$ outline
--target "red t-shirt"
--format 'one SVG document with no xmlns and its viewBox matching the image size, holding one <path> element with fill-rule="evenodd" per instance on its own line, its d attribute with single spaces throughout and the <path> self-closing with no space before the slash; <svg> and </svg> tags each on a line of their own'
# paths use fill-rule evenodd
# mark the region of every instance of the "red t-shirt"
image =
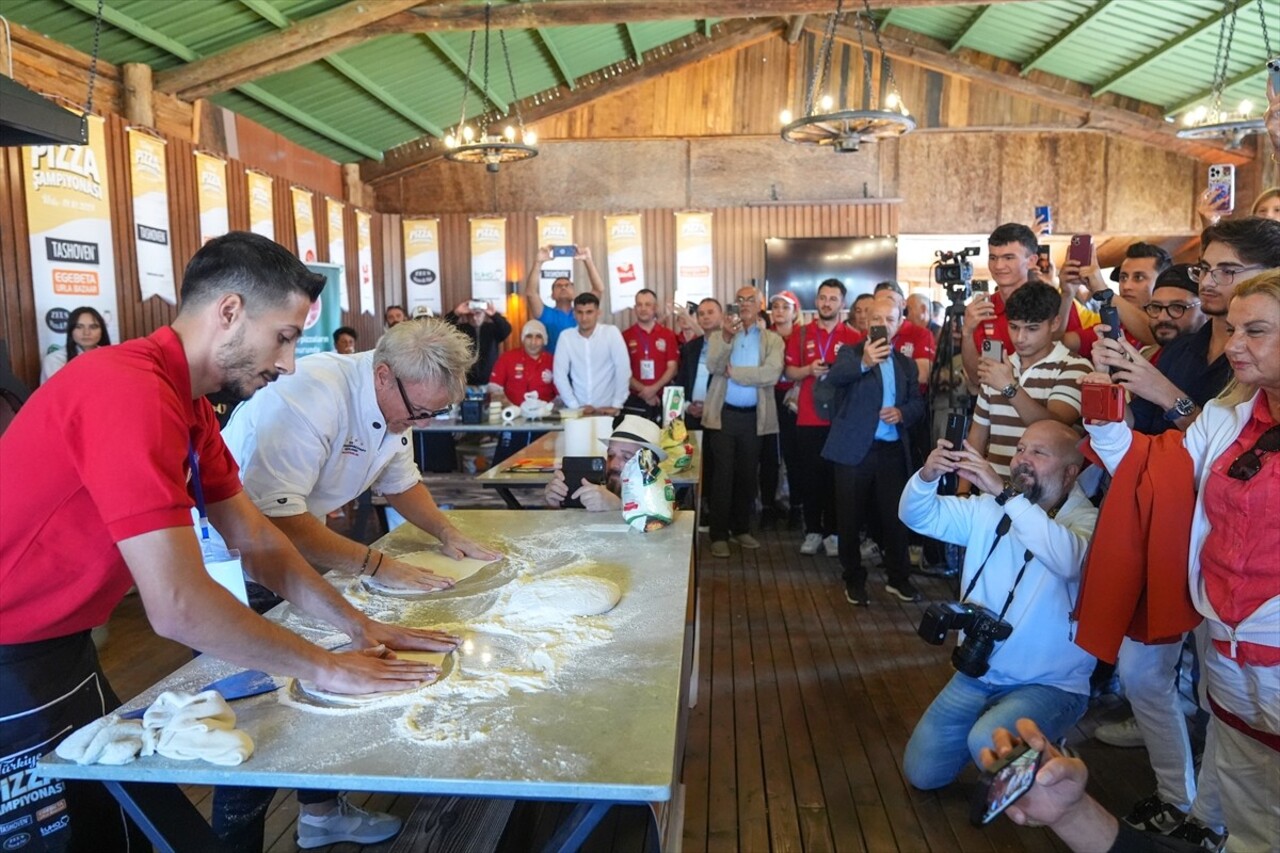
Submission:
<svg viewBox="0 0 1280 853">
<path fill-rule="evenodd" d="M 828 363 L 833 363 L 841 346 L 858 344 L 864 335 L 839 321 L 833 331 L 829 333 L 820 328 L 816 320 L 795 330 L 787 340 L 785 365 L 798 367 L 808 365 L 819 358 Z M 817 416 L 813 403 L 813 387 L 816 377 L 809 376 L 802 380 L 798 401 L 797 426 L 827 426 L 831 423 Z"/>
<path fill-rule="evenodd" d="M 919 326 L 908 320 L 904 320 L 892 341 L 893 350 L 910 359 L 925 359 L 932 363 L 936 355 L 936 341 L 932 332 L 927 328 Z M 927 392 L 930 375 L 928 370 L 921 372 L 919 379 L 919 386 L 923 394 Z"/>
<path fill-rule="evenodd" d="M 632 377 L 647 387 L 655 386 L 670 365 L 678 363 L 679 355 L 679 344 L 673 331 L 657 323 L 651 332 L 646 332 L 637 322 L 622 333 L 630 358 Z M 652 360 L 652 374 L 642 373 L 643 363 Z"/>
<path fill-rule="evenodd" d="M 207 399 L 192 399 L 188 362 L 178 336 L 167 326 L 149 336 L 79 355 L 32 396 L 0 441 L 0 644 L 26 643 L 69 635 L 104 624 L 133 581 L 116 542 L 157 530 L 192 526 L 188 448 L 196 447 L 206 504 L 221 502 L 242 491 L 236 464 L 221 438 L 213 410 Z M 172 567 L 174 583 L 182 583 L 178 567 Z"/>
<path fill-rule="evenodd" d="M 1230 478 L 1227 473 L 1232 463 L 1255 444 L 1261 435 L 1275 425 L 1264 393 L 1257 396 L 1251 417 L 1236 440 L 1213 462 L 1202 492 L 1203 505 L 1210 529 L 1200 553 L 1200 568 L 1209 601 L 1224 623 L 1234 627 L 1268 600 L 1280 594 L 1280 575 L 1276 571 L 1280 545 L 1280 526 L 1274 523 L 1276 508 L 1280 506 L 1280 455 L 1264 453 L 1260 471 L 1246 482 Z M 1274 666 L 1280 663 L 1280 647 L 1242 641 L 1238 647 L 1238 662 L 1249 665 Z M 1230 655 L 1229 643 L 1213 640 L 1221 653 Z"/>
<path fill-rule="evenodd" d="M 553 373 L 554 356 L 544 348 L 536 358 L 531 358 L 522 347 L 502 353 L 490 374 L 490 383 L 501 385 L 507 398 L 518 405 L 524 401 L 526 392 L 535 391 L 543 401 L 553 401 L 556 396 Z"/>
<path fill-rule="evenodd" d="M 1100 337 L 1096 325 L 1077 331 L 1080 344 L 1077 355 L 1090 361 L 1092 357 L 1092 350 Z M 1122 331 L 1125 338 L 1131 345 L 1140 350 L 1146 345 L 1132 335 L 1122 327 Z"/>
<path fill-rule="evenodd" d="M 982 341 L 988 336 L 986 327 L 991 326 L 993 330 L 990 337 L 1003 342 L 1005 354 L 1014 352 L 1012 342 L 1008 329 L 1008 322 L 1006 316 L 1004 298 L 997 292 L 991 295 L 991 302 L 995 311 L 995 320 L 976 324 L 971 334 L 976 347 L 981 350 Z M 1073 302 L 1072 310 L 1068 318 L 1066 331 L 1082 332 L 1083 327 L 1079 314 L 1079 306 Z"/>
</svg>

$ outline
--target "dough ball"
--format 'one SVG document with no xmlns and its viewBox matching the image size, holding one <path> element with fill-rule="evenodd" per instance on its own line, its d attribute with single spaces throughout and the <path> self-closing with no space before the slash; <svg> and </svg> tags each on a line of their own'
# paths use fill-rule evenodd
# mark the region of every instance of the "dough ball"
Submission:
<svg viewBox="0 0 1280 853">
<path fill-rule="evenodd" d="M 568 618 L 599 615 L 611 611 L 619 602 L 622 592 L 614 582 L 602 578 L 580 575 L 538 579 L 519 587 L 511 596 L 506 615 L 509 620 L 531 625 L 546 625 L 561 622 Z"/>
</svg>

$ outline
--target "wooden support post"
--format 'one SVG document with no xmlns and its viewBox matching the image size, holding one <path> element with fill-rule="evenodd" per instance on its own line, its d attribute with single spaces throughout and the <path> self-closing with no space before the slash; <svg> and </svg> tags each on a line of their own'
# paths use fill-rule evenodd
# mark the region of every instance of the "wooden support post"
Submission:
<svg viewBox="0 0 1280 853">
<path fill-rule="evenodd" d="M 360 168 L 358 163 L 341 164 L 341 171 L 343 182 L 345 200 L 352 205 L 360 207 L 368 207 L 365 203 L 365 186 L 361 179 Z"/>
<path fill-rule="evenodd" d="M 152 68 L 148 64 L 138 63 L 124 63 L 122 67 L 124 98 L 124 112 L 126 120 L 131 124 L 147 127 L 155 127 Z"/>
</svg>

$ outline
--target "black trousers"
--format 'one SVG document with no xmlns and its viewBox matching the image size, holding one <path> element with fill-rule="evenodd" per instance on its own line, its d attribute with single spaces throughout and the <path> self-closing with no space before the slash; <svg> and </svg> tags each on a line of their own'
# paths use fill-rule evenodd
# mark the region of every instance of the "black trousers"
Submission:
<svg viewBox="0 0 1280 853">
<path fill-rule="evenodd" d="M 821 452 L 830 431 L 830 426 L 796 426 L 796 456 L 801 499 L 804 508 L 805 534 L 817 533 L 825 537 L 836 533 L 833 473 L 833 464 L 822 457 Z"/>
<path fill-rule="evenodd" d="M 785 463 L 791 508 L 799 507 L 801 503 L 797 490 L 798 486 L 796 472 L 797 466 L 795 450 L 796 434 L 796 414 L 782 402 L 786 392 L 774 389 L 779 427 L 778 435 L 763 436 L 759 466 L 760 495 L 762 508 L 779 510 L 776 497 L 779 484 L 780 461 Z"/>
<path fill-rule="evenodd" d="M 839 557 L 845 582 L 862 588 L 866 585 L 867 573 L 861 559 L 859 532 L 868 520 L 874 518 L 877 522 L 888 582 L 896 587 L 909 579 L 908 544 L 908 530 L 899 518 L 897 510 L 900 497 L 908 479 L 907 462 L 902 442 L 875 441 L 862 462 L 857 465 L 836 464 L 834 473 L 839 543 Z"/>
<path fill-rule="evenodd" d="M 731 535 L 749 532 L 751 514 L 757 487 L 757 469 L 762 439 L 757 435 L 756 410 L 731 407 L 727 404 L 722 407 L 720 429 L 711 431 L 709 441 L 713 455 L 714 474 L 711 489 L 710 533 L 712 541 L 727 541 Z"/>
<path fill-rule="evenodd" d="M 101 783 L 43 779 L 36 775 L 36 761 L 76 730 L 121 705 L 102 672 L 89 631 L 63 637 L 31 643 L 0 646 L 0 777 L 6 783 L 0 787 L 0 824 L 7 827 L 5 840 L 27 835 L 29 839 L 10 848 L 26 851 L 150 851 L 150 844 Z"/>
</svg>

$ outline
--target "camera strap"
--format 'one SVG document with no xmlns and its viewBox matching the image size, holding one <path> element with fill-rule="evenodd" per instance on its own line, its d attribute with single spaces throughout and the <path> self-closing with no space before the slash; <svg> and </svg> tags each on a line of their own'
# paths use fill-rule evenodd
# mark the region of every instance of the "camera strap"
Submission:
<svg viewBox="0 0 1280 853">
<path fill-rule="evenodd" d="M 996 527 L 996 535 L 987 554 L 982 563 L 967 587 L 960 601 L 967 601 L 1000 541 L 1011 529 L 1012 519 L 1005 513 Z M 1018 585 L 1023 577 L 1030 562 L 1035 556 L 1029 549 L 1024 551 L 1023 563 L 1008 594 L 1005 602 L 999 614 L 999 619 L 1003 619 L 1013 600 Z"/>
</svg>

